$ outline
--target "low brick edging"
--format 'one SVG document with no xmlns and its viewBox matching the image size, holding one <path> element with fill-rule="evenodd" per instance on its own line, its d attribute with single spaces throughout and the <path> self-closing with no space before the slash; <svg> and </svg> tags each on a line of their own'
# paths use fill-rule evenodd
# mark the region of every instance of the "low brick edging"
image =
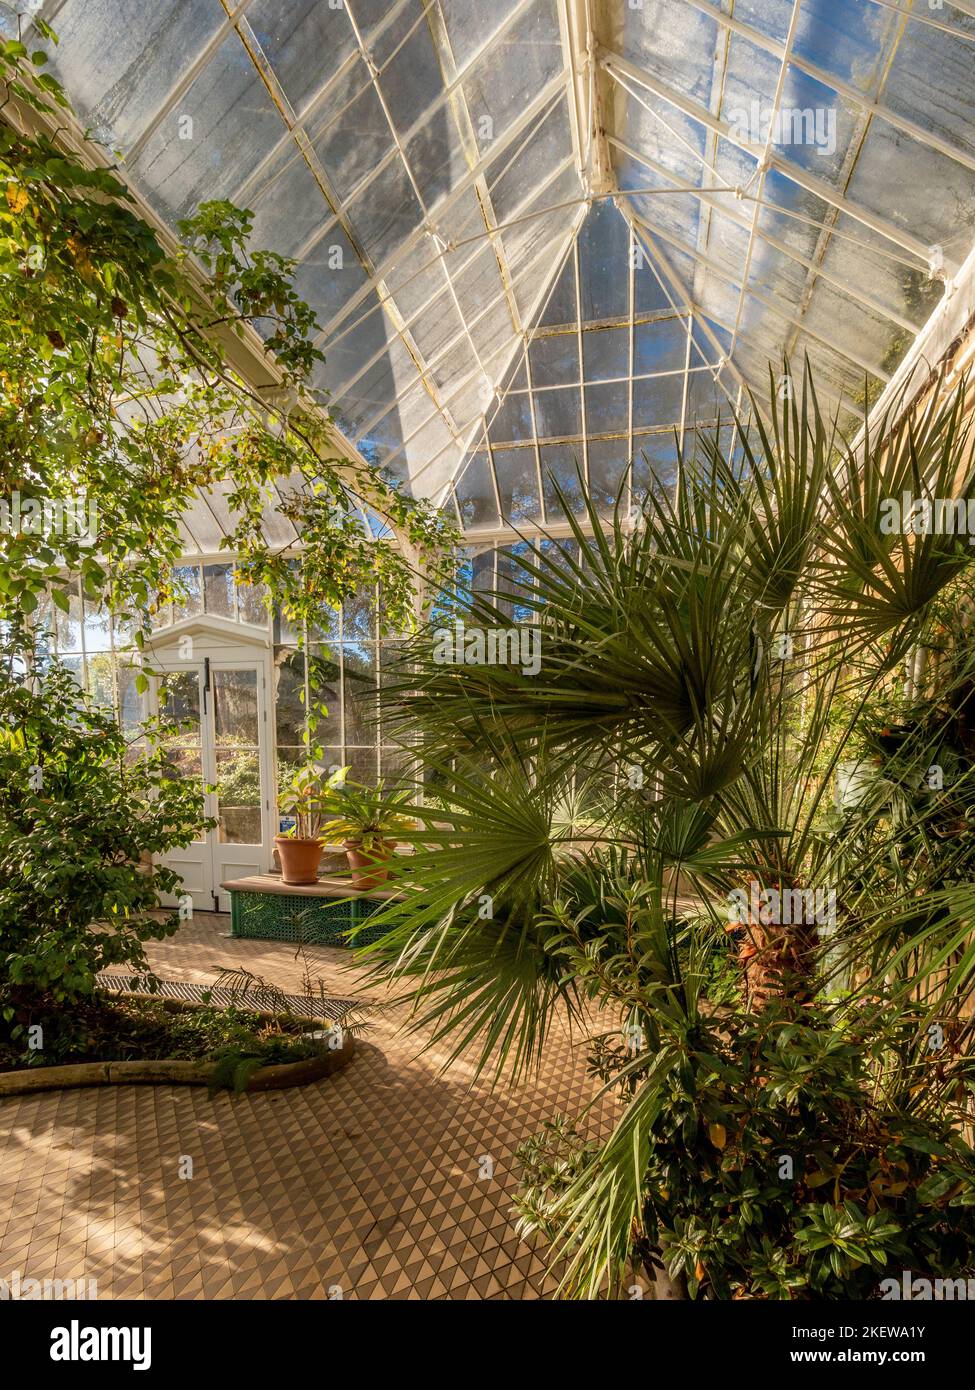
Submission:
<svg viewBox="0 0 975 1390">
<path fill-rule="evenodd" d="M 27 1068 L 0 1074 L 0 1097 L 69 1088 L 111 1085 L 208 1085 L 215 1063 L 178 1060 L 138 1060 L 71 1064 L 60 1066 Z M 319 1056 L 261 1067 L 252 1074 L 245 1088 L 247 1092 L 272 1090 L 301 1085 L 324 1078 L 344 1068 L 353 1058 L 356 1040 L 346 1031 L 342 1047 L 325 1051 Z"/>
</svg>

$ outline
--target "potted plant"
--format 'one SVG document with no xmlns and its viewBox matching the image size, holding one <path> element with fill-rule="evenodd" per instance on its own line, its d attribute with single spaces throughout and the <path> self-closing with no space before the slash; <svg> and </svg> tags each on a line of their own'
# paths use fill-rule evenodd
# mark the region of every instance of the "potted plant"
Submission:
<svg viewBox="0 0 975 1390">
<path fill-rule="evenodd" d="M 323 817 L 323 800 L 331 788 L 343 778 L 347 770 L 343 768 L 329 777 L 323 790 L 318 770 L 311 764 L 299 768 L 279 802 L 282 812 L 294 816 L 294 824 L 287 832 L 275 835 L 275 845 L 279 856 L 283 882 L 292 885 L 315 884 L 324 843 L 320 836 Z"/>
<path fill-rule="evenodd" d="M 411 799 L 407 789 L 387 791 L 382 780 L 373 789 L 354 782 L 336 780 L 329 788 L 323 802 L 324 814 L 329 817 L 328 832 L 336 840 L 341 839 L 347 854 L 351 876 L 351 886 L 360 892 L 378 887 L 388 879 L 389 860 L 396 847 L 398 833 L 415 828 L 415 822 L 401 810 Z"/>
</svg>

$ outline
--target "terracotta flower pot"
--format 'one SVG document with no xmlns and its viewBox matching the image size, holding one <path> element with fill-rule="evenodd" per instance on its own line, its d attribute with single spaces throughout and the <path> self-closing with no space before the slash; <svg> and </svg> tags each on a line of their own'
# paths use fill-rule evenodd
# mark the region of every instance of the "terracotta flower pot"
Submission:
<svg viewBox="0 0 975 1390">
<path fill-rule="evenodd" d="M 365 891 L 376 888 L 387 881 L 389 870 L 389 860 L 396 847 L 397 841 L 387 841 L 370 852 L 362 851 L 361 842 L 348 840 L 344 842 L 351 873 L 351 887 L 358 891 Z"/>
<path fill-rule="evenodd" d="M 299 839 L 284 835 L 276 835 L 275 844 L 280 860 L 283 883 L 297 885 L 314 884 L 317 880 L 317 873 L 324 842 L 320 839 Z"/>
</svg>

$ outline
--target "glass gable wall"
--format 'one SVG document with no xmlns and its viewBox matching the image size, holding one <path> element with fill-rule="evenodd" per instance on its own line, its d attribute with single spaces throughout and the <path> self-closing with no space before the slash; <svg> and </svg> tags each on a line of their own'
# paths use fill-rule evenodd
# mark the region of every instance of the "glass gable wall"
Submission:
<svg viewBox="0 0 975 1390">
<path fill-rule="evenodd" d="M 385 743 L 374 710 L 374 691 L 397 654 L 398 640 L 380 636 L 378 591 L 363 592 L 335 613 L 327 630 L 309 633 L 307 643 L 299 645 L 299 633 L 278 613 L 270 619 L 262 595 L 250 586 L 235 584 L 232 563 L 179 567 L 176 576 L 183 591 L 177 601 L 162 605 L 153 622 L 153 641 L 146 646 L 145 665 L 152 668 L 154 658 L 173 637 L 173 623 L 210 616 L 245 624 L 273 656 L 274 737 L 279 787 L 318 745 L 326 766 L 350 766 L 354 778 L 372 783 L 381 775 L 392 779 L 402 775 L 402 753 Z M 50 649 L 101 707 L 117 710 L 122 726 L 137 740 L 139 724 L 148 711 L 146 696 L 135 687 L 141 667 L 135 660 L 131 632 L 100 605 L 83 598 L 78 589 L 70 594 L 68 613 L 50 604 L 36 614 L 36 624 L 47 630 Z M 308 708 L 322 705 L 314 731 L 308 730 Z M 232 628 L 225 639 L 234 647 Z"/>
</svg>

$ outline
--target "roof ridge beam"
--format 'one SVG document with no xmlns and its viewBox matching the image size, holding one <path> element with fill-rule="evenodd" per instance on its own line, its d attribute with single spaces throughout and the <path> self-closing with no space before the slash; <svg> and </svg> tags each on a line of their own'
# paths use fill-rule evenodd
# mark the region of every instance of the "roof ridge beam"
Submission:
<svg viewBox="0 0 975 1390">
<path fill-rule="evenodd" d="M 607 106 L 611 104 L 613 95 L 597 57 L 602 35 L 608 35 L 609 11 L 605 0 L 559 0 L 559 19 L 570 91 L 569 100 L 573 137 L 583 187 L 591 194 L 602 195 L 615 191 L 617 185 L 605 133 L 612 123 L 607 119 Z"/>
</svg>

